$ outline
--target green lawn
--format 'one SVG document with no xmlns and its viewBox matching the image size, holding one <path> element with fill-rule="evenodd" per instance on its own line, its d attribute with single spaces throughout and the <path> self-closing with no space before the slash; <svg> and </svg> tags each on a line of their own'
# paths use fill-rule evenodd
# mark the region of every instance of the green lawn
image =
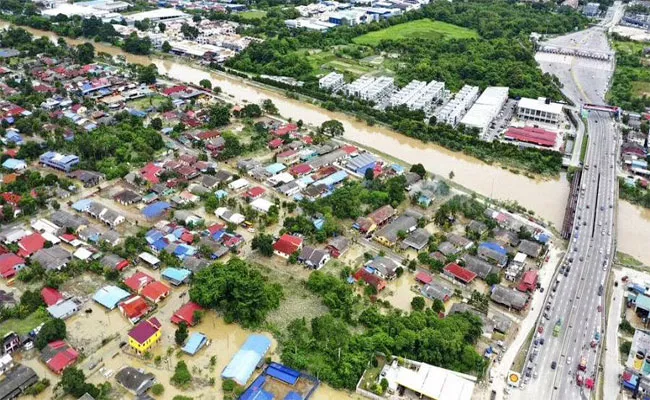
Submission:
<svg viewBox="0 0 650 400">
<path fill-rule="evenodd" d="M 354 43 L 372 46 L 376 46 L 383 40 L 419 39 L 428 40 L 438 40 L 450 38 L 461 39 L 466 39 L 479 38 L 476 31 L 439 21 L 435 21 L 428 19 L 423 19 L 397 25 L 377 31 L 368 33 L 353 39 Z"/>
<path fill-rule="evenodd" d="M 242 18 L 247 20 L 258 19 L 264 18 L 266 16 L 267 12 L 262 10 L 248 10 L 250 11 L 246 11 L 238 13 L 238 15 Z"/>
<path fill-rule="evenodd" d="M 356 75 L 363 75 L 374 71 L 377 69 L 366 65 L 362 64 L 356 60 L 338 57 L 331 51 L 314 52 L 310 54 L 306 51 L 299 52 L 304 55 L 318 74 L 325 74 L 331 71 L 332 69 L 341 72 L 347 72 Z"/>
<path fill-rule="evenodd" d="M 155 95 L 141 98 L 128 102 L 129 106 L 135 109 L 140 110 L 145 110 L 151 107 L 157 107 L 161 105 L 166 99 L 163 95 Z"/>
<path fill-rule="evenodd" d="M 20 335 L 26 335 L 33 329 L 42 323 L 50 319 L 49 315 L 45 309 L 38 309 L 26 318 L 21 320 L 11 319 L 7 320 L 0 325 L 0 336 L 4 336 L 7 332 L 13 331 Z"/>
<path fill-rule="evenodd" d="M 645 95 L 649 95 L 650 93 L 650 82 L 646 81 L 633 81 L 632 84 L 632 95 L 637 97 L 641 97 Z"/>
</svg>

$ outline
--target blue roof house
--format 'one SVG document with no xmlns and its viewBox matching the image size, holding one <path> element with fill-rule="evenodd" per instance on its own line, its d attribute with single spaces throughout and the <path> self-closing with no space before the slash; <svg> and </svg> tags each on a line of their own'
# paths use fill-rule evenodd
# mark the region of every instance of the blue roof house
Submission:
<svg viewBox="0 0 650 400">
<path fill-rule="evenodd" d="M 171 204 L 164 202 L 160 201 L 151 204 L 146 207 L 142 210 L 143 215 L 148 219 L 154 219 L 162 216 L 165 212 L 171 208 Z"/>
<path fill-rule="evenodd" d="M 193 332 L 190 336 L 186 344 L 182 349 L 186 354 L 195 355 L 201 348 L 207 344 L 208 339 L 204 334 L 197 332 Z"/>
<path fill-rule="evenodd" d="M 272 175 L 275 175 L 286 169 L 286 168 L 287 167 L 280 163 L 275 163 L 266 167 L 265 171 Z"/>
<path fill-rule="evenodd" d="M 48 151 L 40 156 L 39 161 L 42 164 L 50 167 L 56 169 L 66 172 L 70 172 L 80 161 L 78 156 L 74 155 L 66 155 L 51 151 Z"/>
<path fill-rule="evenodd" d="M 94 294 L 93 299 L 95 301 L 106 308 L 112 310 L 117 307 L 118 303 L 130 296 L 130 293 L 116 286 L 112 285 L 108 285 L 100 289 Z"/>
<path fill-rule="evenodd" d="M 27 168 L 27 164 L 22 160 L 10 158 L 5 160 L 2 164 L 3 168 L 15 171 L 18 171 L 23 170 Z"/>
<path fill-rule="evenodd" d="M 188 281 L 192 271 L 186 270 L 188 269 L 176 268 L 170 267 L 165 269 L 161 274 L 163 278 L 171 282 L 173 285 L 178 286 Z"/>
<path fill-rule="evenodd" d="M 250 335 L 239 351 L 235 354 L 228 365 L 226 366 L 221 375 L 223 379 L 232 379 L 240 385 L 245 385 L 252 375 L 258 364 L 264 357 L 271 346 L 271 340 L 265 336 L 261 335 Z"/>
<path fill-rule="evenodd" d="M 5 139 L 7 143 L 13 143 L 17 145 L 21 145 L 25 143 L 22 137 L 18 132 L 14 131 L 10 131 L 5 134 Z"/>
<path fill-rule="evenodd" d="M 73 203 L 71 207 L 75 210 L 79 212 L 84 212 L 88 210 L 92 202 L 92 200 L 88 199 L 81 199 L 74 203 Z"/>
</svg>

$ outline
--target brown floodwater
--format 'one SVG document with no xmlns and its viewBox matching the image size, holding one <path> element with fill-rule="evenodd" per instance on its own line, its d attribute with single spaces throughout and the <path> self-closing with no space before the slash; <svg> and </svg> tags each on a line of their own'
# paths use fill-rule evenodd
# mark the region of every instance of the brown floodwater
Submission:
<svg viewBox="0 0 650 400">
<path fill-rule="evenodd" d="M 650 243 L 650 210 L 633 205 L 625 201 L 618 201 L 616 249 L 619 251 L 631 255 L 646 265 L 650 265 L 650 253 L 648 250 L 648 243 Z"/>
<path fill-rule="evenodd" d="M 554 179 L 531 179 L 496 166 L 492 166 L 462 154 L 452 152 L 434 144 L 424 143 L 397 133 L 387 128 L 375 126 L 371 127 L 346 114 L 335 112 L 331 112 L 309 103 L 288 98 L 280 93 L 223 73 L 211 72 L 189 65 L 186 59 L 173 60 L 133 55 L 124 52 L 119 48 L 99 43 L 93 43 L 97 51 L 123 56 L 128 62 L 142 64 L 154 63 L 161 73 L 178 80 L 197 84 L 202 79 L 209 79 L 234 101 L 241 102 L 258 102 L 268 98 L 274 102 L 282 115 L 296 119 L 301 119 L 307 124 L 318 125 L 329 119 L 341 120 L 345 128 L 345 138 L 410 164 L 421 163 L 431 172 L 446 177 L 453 170 L 455 182 L 483 195 L 503 200 L 514 200 L 559 227 L 562 221 L 564 210 L 569 188 L 564 176 Z M 54 39 L 58 38 L 54 33 L 30 29 L 26 29 L 38 36 L 46 36 Z M 65 39 L 72 44 L 84 43 L 83 40 Z M 0 28 L 10 26 L 5 22 L 0 22 Z"/>
</svg>

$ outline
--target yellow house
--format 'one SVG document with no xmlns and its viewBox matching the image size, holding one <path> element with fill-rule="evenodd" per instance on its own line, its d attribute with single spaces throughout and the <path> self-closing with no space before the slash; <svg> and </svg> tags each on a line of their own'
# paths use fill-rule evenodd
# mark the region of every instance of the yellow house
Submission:
<svg viewBox="0 0 650 400">
<path fill-rule="evenodd" d="M 156 343 L 161 339 L 161 324 L 155 317 L 141 322 L 128 332 L 129 340 L 129 345 L 137 352 L 141 354 L 146 352 Z"/>
</svg>

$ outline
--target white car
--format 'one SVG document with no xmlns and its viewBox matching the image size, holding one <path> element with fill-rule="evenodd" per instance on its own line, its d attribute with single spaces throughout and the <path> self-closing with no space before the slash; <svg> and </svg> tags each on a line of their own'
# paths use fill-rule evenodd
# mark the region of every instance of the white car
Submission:
<svg viewBox="0 0 650 400">
<path fill-rule="evenodd" d="M 572 360 L 573 359 L 569 356 L 568 358 L 567 356 L 567 364 L 570 365 Z"/>
</svg>

